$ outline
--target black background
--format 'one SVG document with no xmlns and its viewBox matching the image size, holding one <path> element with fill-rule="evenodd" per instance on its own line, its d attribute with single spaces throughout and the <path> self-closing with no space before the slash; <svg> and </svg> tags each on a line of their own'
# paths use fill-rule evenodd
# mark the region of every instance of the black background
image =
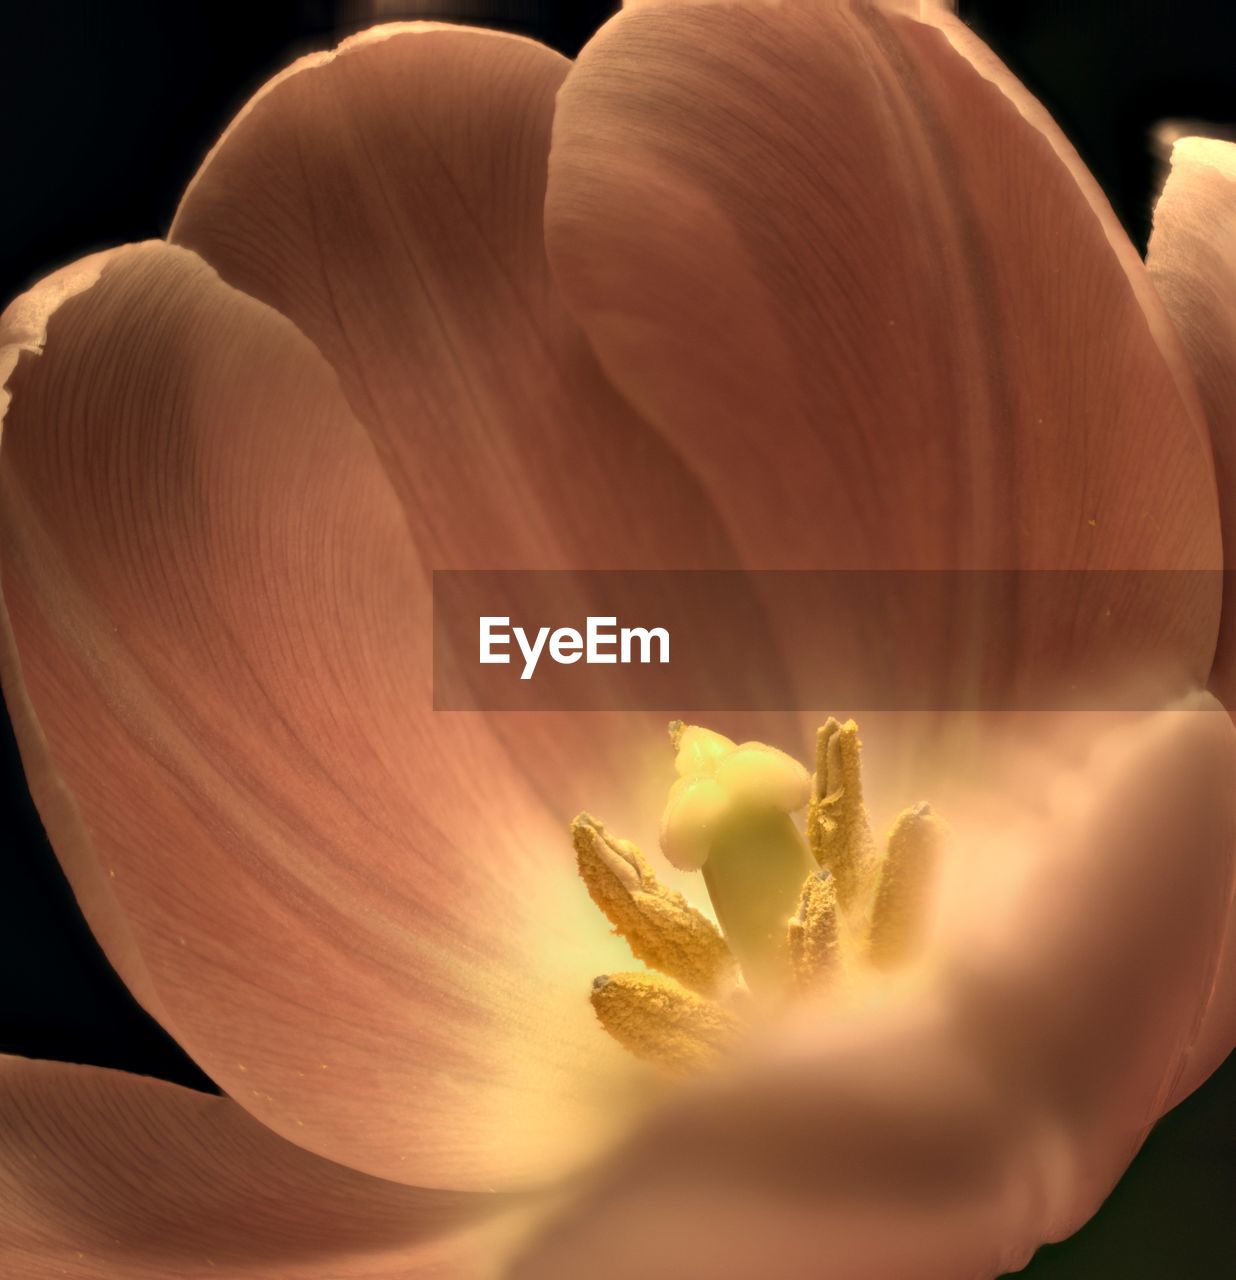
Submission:
<svg viewBox="0 0 1236 1280">
<path fill-rule="evenodd" d="M 0 297 L 7 298 L 62 262 L 99 247 L 163 234 L 181 191 L 208 147 L 249 94 L 288 60 L 366 24 L 364 0 L 175 0 L 4 0 L 0 5 L 0 88 L 6 137 L 0 159 Z M 1139 247 L 1144 247 L 1159 167 L 1148 139 L 1151 127 L 1164 117 L 1236 124 L 1236 0 L 963 0 L 962 14 L 1045 102 L 1096 174 Z M 106 1065 L 209 1089 L 213 1087 L 129 997 L 94 944 L 51 853 L 25 789 L 18 754 L 6 726 L 0 751 L 0 1052 Z M 1236 1275 L 1236 1057 L 1207 1086 L 1163 1121 L 1098 1217 L 1070 1242 L 1041 1251 L 1024 1275 L 1040 1280 L 1189 1280 Z M 617 5 L 588 0 L 405 4 L 409 16 L 472 18 L 532 34 L 571 55 Z"/>
</svg>

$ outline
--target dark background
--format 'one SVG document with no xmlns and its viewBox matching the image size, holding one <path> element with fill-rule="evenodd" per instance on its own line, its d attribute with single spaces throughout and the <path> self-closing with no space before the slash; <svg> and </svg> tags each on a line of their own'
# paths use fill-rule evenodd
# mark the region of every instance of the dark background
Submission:
<svg viewBox="0 0 1236 1280">
<path fill-rule="evenodd" d="M 96 248 L 162 234 L 199 159 L 243 101 L 274 71 L 296 56 L 367 24 L 365 0 L 24 0 L 0 0 L 0 85 L 6 122 L 0 209 L 0 301 L 62 263 Z M 1236 0 L 963 0 L 961 12 L 1050 108 L 1096 174 L 1139 247 L 1144 247 L 1159 167 L 1147 134 L 1163 117 L 1236 124 Z M 106 1065 L 209 1089 L 210 1083 L 126 994 L 86 930 L 29 801 L 12 737 L 4 725 L 0 749 L 0 1052 Z M 1196 1280 L 1236 1275 L 1236 1057 L 1207 1086 L 1164 1120 L 1101 1213 L 1072 1241 L 1041 1251 L 1024 1275 L 1037 1280 Z M 526 32 L 572 54 L 617 5 L 596 0 L 462 0 L 454 4 L 403 4 L 406 15 L 469 18 Z"/>
</svg>

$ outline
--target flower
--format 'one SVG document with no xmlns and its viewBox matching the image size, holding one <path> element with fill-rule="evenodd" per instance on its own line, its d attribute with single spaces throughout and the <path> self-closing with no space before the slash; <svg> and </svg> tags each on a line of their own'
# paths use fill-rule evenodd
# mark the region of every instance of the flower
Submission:
<svg viewBox="0 0 1236 1280">
<path fill-rule="evenodd" d="M 1056 127 L 971 34 L 935 6 L 836 0 L 632 5 L 571 64 L 529 40 L 432 24 L 380 27 L 280 74 L 243 109 L 188 188 L 167 242 L 125 247 L 67 266 L 10 306 L 0 327 L 8 400 L 3 439 L 4 686 L 34 796 L 85 915 L 126 984 L 227 1093 L 219 1100 L 88 1068 L 5 1062 L 2 1234 L 10 1270 L 67 1275 L 561 1275 L 815 1275 L 824 1250 L 838 1275 L 991 1276 L 1090 1216 L 1158 1115 L 1207 1076 L 1233 1045 L 1231 726 L 1201 700 L 1084 731 L 1080 765 L 1019 737 L 1021 776 L 1064 774 L 1051 799 L 1001 794 L 1017 821 L 971 825 L 1000 855 L 970 850 L 923 977 L 826 1019 L 810 1001 L 770 1040 L 650 1113 L 647 1081 L 592 1016 L 587 982 L 631 963 L 573 877 L 563 820 L 587 807 L 632 832 L 656 809 L 647 717 L 433 715 L 429 693 L 428 570 L 435 567 L 768 567 L 1214 570 L 1223 565 L 1236 279 L 1213 228 L 1236 219 L 1230 147 L 1178 142 L 1146 271 Z M 1150 593 L 1129 575 L 1120 628 L 1098 638 L 1105 663 L 1155 656 L 1163 692 L 1229 679 L 1218 578 L 1169 572 Z M 1049 666 L 1081 660 L 1057 614 L 1026 621 Z M 795 747 L 793 726 L 765 723 L 738 737 Z"/>
</svg>

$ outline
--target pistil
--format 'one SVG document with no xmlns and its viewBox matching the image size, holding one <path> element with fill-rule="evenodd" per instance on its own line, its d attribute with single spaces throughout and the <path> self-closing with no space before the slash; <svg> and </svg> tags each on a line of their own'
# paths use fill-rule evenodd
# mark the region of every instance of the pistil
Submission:
<svg viewBox="0 0 1236 1280">
<path fill-rule="evenodd" d="M 811 786 L 808 772 L 787 754 L 760 743 L 737 744 L 711 731 L 675 723 L 670 726 L 679 780 L 671 791 L 662 822 L 662 849 L 670 860 L 683 869 L 699 868 L 727 943 L 740 964 L 748 986 L 759 995 L 775 998 L 787 989 L 791 976 L 787 927 L 800 899 L 804 879 L 814 870 L 810 854 L 790 815 L 806 804 Z"/>
<path fill-rule="evenodd" d="M 805 844 L 788 814 L 767 808 L 755 807 L 733 814 L 716 835 L 702 869 L 704 882 L 724 935 L 754 993 L 773 997 L 784 991 L 791 976 L 787 925 L 799 904 L 804 880 L 814 870 Z"/>
</svg>

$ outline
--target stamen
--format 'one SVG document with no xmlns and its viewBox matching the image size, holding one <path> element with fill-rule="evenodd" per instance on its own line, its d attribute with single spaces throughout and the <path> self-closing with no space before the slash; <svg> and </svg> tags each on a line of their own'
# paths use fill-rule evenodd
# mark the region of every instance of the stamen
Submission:
<svg viewBox="0 0 1236 1280">
<path fill-rule="evenodd" d="M 802 989 L 818 989 L 826 985 L 839 972 L 841 965 L 841 951 L 838 932 L 836 882 L 827 871 L 818 871 L 809 877 L 803 887 L 797 914 L 789 921 L 788 938 L 790 958 L 798 984 Z"/>
<path fill-rule="evenodd" d="M 647 861 L 633 843 L 610 836 L 601 823 L 583 813 L 571 824 L 579 871 L 591 897 L 629 947 L 636 958 L 698 992 L 709 994 L 732 987 L 737 977 L 735 959 L 718 929 L 680 894 L 660 884 Z"/>
<path fill-rule="evenodd" d="M 655 973 L 625 973 L 600 976 L 593 981 L 591 1001 L 600 1023 L 619 1044 L 638 1057 L 674 1072 L 689 1073 L 711 1066 L 735 1045 L 741 1032 L 741 1022 L 725 1008 L 682 987 L 667 978 Z"/>
<path fill-rule="evenodd" d="M 887 970 L 903 965 L 920 948 L 930 917 L 930 893 L 942 846 L 947 836 L 947 825 L 935 815 L 928 803 L 921 803 L 900 814 L 890 833 L 876 891 L 868 947 L 869 959 L 876 967 Z"/>
<path fill-rule="evenodd" d="M 872 881 L 875 867 L 875 846 L 863 799 L 861 772 L 861 744 L 856 723 L 851 719 L 843 724 L 831 717 L 817 733 L 817 765 L 812 797 L 807 816 L 807 839 L 818 863 L 835 877 L 837 899 L 843 910 L 861 902 Z"/>
</svg>

